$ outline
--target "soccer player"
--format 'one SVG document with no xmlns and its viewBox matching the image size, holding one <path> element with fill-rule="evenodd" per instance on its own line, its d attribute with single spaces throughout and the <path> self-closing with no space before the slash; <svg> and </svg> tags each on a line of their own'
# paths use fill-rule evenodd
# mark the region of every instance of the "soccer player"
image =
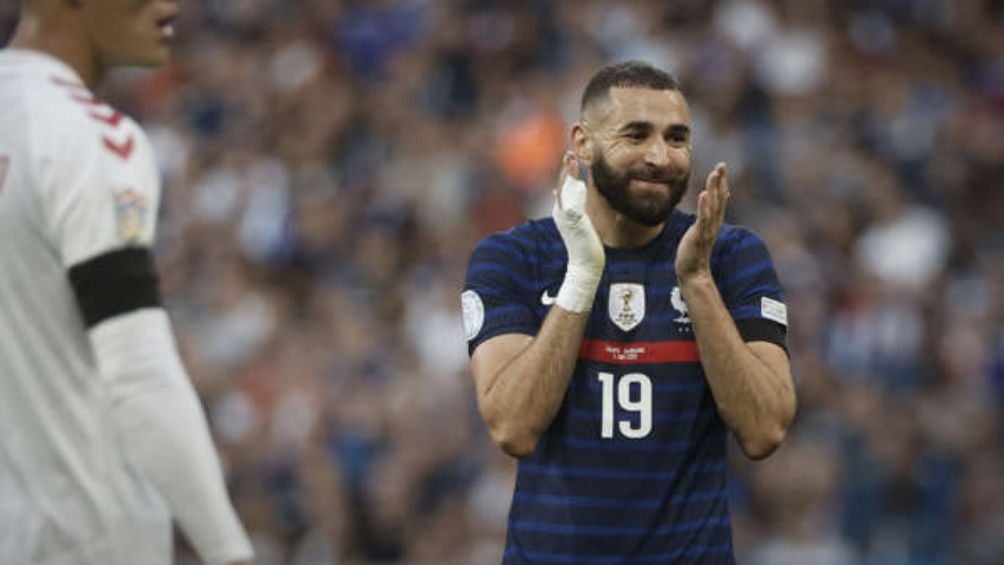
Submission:
<svg viewBox="0 0 1004 565">
<path fill-rule="evenodd" d="M 7 565 L 167 565 L 172 562 L 172 515 L 206 564 L 249 563 L 253 550 L 230 502 L 203 411 L 179 359 L 168 318 L 161 306 L 151 252 L 160 188 L 150 144 L 136 123 L 95 97 L 92 90 L 109 68 L 119 65 L 158 65 L 167 58 L 178 2 L 162 0 L 23 0 L 20 22 L 9 48 L 0 52 L 0 563 Z"/>
<path fill-rule="evenodd" d="M 687 188 L 691 165 L 691 132 L 688 106 L 673 76 L 641 62 L 627 62 L 603 68 L 591 78 L 581 99 L 581 120 L 570 129 L 571 153 L 566 155 L 552 218 L 532 221 L 483 240 L 473 251 L 461 300 L 479 408 L 494 441 L 507 453 L 520 458 L 504 556 L 505 564 L 542 563 L 734 563 L 726 480 L 726 438 L 731 429 L 745 453 L 756 460 L 767 456 L 780 444 L 795 413 L 795 397 L 786 350 L 786 310 L 771 260 L 763 241 L 749 230 L 722 224 L 729 193 L 724 163 L 713 168 L 699 197 L 696 216 L 674 210 Z"/>
</svg>

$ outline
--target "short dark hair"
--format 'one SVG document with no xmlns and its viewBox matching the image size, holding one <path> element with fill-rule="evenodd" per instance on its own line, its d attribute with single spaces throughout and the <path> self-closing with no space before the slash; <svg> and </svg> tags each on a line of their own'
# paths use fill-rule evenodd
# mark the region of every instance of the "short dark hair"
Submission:
<svg viewBox="0 0 1004 565">
<path fill-rule="evenodd" d="M 658 90 L 680 90 L 680 85 L 674 76 L 645 62 L 636 60 L 630 60 L 605 66 L 597 71 L 587 84 L 581 100 L 580 110 L 584 111 L 588 105 L 608 95 L 610 89 L 616 87 L 643 87 Z"/>
</svg>

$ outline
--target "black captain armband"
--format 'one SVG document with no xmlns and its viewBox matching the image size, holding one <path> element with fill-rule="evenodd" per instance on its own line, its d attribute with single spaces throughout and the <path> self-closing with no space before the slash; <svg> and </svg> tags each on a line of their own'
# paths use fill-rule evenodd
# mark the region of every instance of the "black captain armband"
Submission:
<svg viewBox="0 0 1004 565">
<path fill-rule="evenodd" d="M 763 341 L 773 343 L 779 346 L 788 353 L 786 341 L 787 331 L 787 327 L 775 321 L 764 319 L 743 319 L 736 321 L 736 326 L 744 342 L 759 341 Z"/>
<path fill-rule="evenodd" d="M 86 327 L 91 328 L 104 320 L 140 309 L 161 306 L 159 282 L 150 250 L 144 247 L 131 247 L 108 252 L 73 266 L 69 270 L 69 278 L 77 299 Z"/>
</svg>

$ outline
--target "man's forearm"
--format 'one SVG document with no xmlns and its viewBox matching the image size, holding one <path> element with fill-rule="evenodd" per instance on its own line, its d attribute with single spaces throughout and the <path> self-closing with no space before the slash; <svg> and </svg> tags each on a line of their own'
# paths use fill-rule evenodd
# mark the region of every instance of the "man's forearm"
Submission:
<svg viewBox="0 0 1004 565">
<path fill-rule="evenodd" d="M 558 307 L 552 307 L 538 334 L 525 349 L 500 370 L 489 383 L 484 395 L 482 411 L 495 439 L 507 453 L 521 457 L 532 453 L 540 436 L 551 423 L 561 405 L 569 382 L 574 370 L 589 313 L 573 313 Z"/>
<path fill-rule="evenodd" d="M 605 254 L 602 243 L 586 210 L 588 187 L 577 175 L 577 159 L 569 151 L 563 158 L 563 166 L 552 214 L 555 227 L 560 235 L 567 254 L 567 267 L 554 304 L 534 338 L 513 334 L 497 336 L 478 346 L 472 358 L 472 368 L 478 388 L 479 407 L 495 442 L 510 455 L 522 457 L 534 452 L 540 436 L 550 425 L 561 405 L 570 379 L 574 371 L 582 339 L 605 265 Z"/>
<path fill-rule="evenodd" d="M 737 436 L 745 452 L 751 457 L 758 458 L 768 455 L 781 441 L 794 413 L 794 395 L 788 374 L 778 374 L 756 355 L 742 339 L 712 279 L 709 274 L 680 282 L 700 352 L 702 366 L 721 416 Z"/>
<path fill-rule="evenodd" d="M 181 528 L 205 562 L 210 565 L 218 565 L 251 558 L 252 548 L 227 495 L 220 465 L 201 406 L 178 357 L 166 312 L 159 309 L 145 309 L 104 322 L 91 331 L 92 346 L 108 391 L 110 420 L 114 423 L 127 458 L 141 470 L 164 498 Z"/>
</svg>

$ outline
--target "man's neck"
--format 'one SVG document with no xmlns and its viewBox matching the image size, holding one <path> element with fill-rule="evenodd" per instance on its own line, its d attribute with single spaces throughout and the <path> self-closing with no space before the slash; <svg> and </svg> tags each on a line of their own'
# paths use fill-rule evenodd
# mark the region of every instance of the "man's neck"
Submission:
<svg viewBox="0 0 1004 565">
<path fill-rule="evenodd" d="M 94 88 L 100 80 L 102 73 L 99 64 L 89 48 L 86 39 L 74 30 L 80 29 L 70 21 L 65 21 L 69 16 L 62 18 L 55 16 L 49 17 L 43 22 L 41 18 L 24 14 L 8 47 L 15 49 L 30 50 L 45 53 L 62 61 L 72 68 L 89 88 Z"/>
<path fill-rule="evenodd" d="M 615 248 L 634 248 L 641 247 L 653 240 L 662 232 L 665 222 L 652 226 L 647 226 L 634 221 L 610 207 L 609 203 L 591 186 L 587 203 L 587 212 L 604 246 Z"/>
</svg>

